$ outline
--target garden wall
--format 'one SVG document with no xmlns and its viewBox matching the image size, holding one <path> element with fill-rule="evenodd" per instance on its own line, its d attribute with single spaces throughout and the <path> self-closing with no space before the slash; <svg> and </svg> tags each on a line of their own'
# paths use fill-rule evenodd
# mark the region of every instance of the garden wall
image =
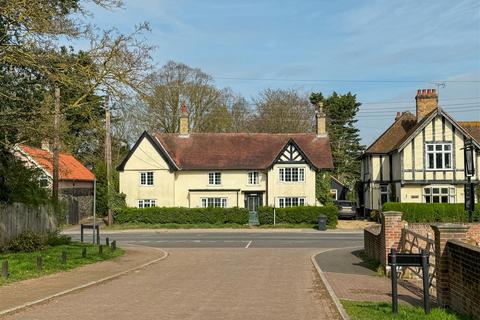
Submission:
<svg viewBox="0 0 480 320">
<path fill-rule="evenodd" d="M 448 258 L 449 298 L 447 305 L 454 310 L 462 314 L 469 315 L 473 317 L 480 317 L 480 247 L 470 245 L 458 240 L 449 240 L 446 245 L 446 254 Z"/>
<path fill-rule="evenodd" d="M 57 221 L 55 217 L 53 206 L 49 205 L 31 206 L 20 203 L 8 204 L 0 204 L 0 247 L 4 245 L 10 240 L 15 238 L 25 231 L 30 230 L 36 233 L 44 234 L 49 231 L 53 231 L 57 229 Z"/>
</svg>

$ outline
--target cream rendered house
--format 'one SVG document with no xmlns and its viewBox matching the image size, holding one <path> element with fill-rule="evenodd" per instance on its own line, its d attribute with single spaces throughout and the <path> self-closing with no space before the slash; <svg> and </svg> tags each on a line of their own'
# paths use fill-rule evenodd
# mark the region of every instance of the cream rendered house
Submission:
<svg viewBox="0 0 480 320">
<path fill-rule="evenodd" d="M 189 133 L 187 107 L 182 106 L 179 134 L 154 133 L 150 134 L 145 131 L 119 166 L 120 191 L 126 195 L 127 205 L 133 207 L 163 206 L 168 207 L 245 207 L 254 213 L 261 204 L 282 207 L 317 204 L 315 193 L 315 175 L 318 170 L 333 168 L 329 140 L 325 131 L 325 118 L 322 112 L 317 113 L 317 133 L 281 134 L 251 133 Z"/>
<path fill-rule="evenodd" d="M 471 138 L 476 150 L 475 167 L 477 172 L 471 181 L 478 183 L 480 172 L 479 164 L 480 154 L 480 121 L 458 122 L 438 106 L 438 96 L 434 88 L 426 90 L 418 90 L 416 98 L 416 116 L 409 112 L 398 113 L 394 123 L 371 145 L 367 149 L 362 158 L 362 167 L 361 178 L 363 185 L 363 204 L 367 210 L 379 210 L 386 201 L 421 203 L 464 203 L 464 186 L 466 179 L 464 172 L 464 143 Z"/>
</svg>

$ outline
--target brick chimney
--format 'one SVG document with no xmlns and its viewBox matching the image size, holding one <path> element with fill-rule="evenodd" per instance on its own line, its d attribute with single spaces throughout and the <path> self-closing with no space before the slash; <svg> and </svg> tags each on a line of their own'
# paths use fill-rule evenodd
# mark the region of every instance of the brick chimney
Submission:
<svg viewBox="0 0 480 320">
<path fill-rule="evenodd" d="M 426 115 L 438 107 L 438 96 L 435 89 L 418 89 L 416 97 L 416 115 L 417 121 L 421 121 Z"/>
<path fill-rule="evenodd" d="M 179 132 L 181 136 L 188 136 L 189 134 L 189 119 L 188 115 L 187 108 L 186 104 L 183 102 L 181 107 L 180 120 L 180 125 Z"/>
<path fill-rule="evenodd" d="M 318 105 L 318 109 L 316 112 L 316 131 L 317 137 L 323 137 L 327 135 L 326 128 L 326 116 L 323 110 L 323 102 L 319 102 Z"/>
</svg>

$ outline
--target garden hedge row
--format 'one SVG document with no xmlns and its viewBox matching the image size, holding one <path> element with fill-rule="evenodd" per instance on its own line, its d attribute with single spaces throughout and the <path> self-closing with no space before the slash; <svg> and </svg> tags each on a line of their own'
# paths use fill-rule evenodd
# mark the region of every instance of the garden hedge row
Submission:
<svg viewBox="0 0 480 320">
<path fill-rule="evenodd" d="M 406 203 L 388 202 L 383 205 L 383 211 L 397 211 L 403 213 L 402 219 L 408 222 L 468 222 L 468 214 L 464 209 L 464 204 L 434 203 Z M 477 204 L 474 214 L 474 221 L 480 221 L 480 208 Z"/>
<path fill-rule="evenodd" d="M 304 223 L 307 224 L 318 224 L 318 216 L 322 214 L 327 216 L 327 225 L 332 228 L 336 227 L 338 218 L 338 207 L 331 205 L 325 206 L 303 206 L 283 208 L 275 208 L 275 223 L 296 224 Z M 260 224 L 273 224 L 273 207 L 266 207 L 259 207 L 259 220 Z"/>
<path fill-rule="evenodd" d="M 223 224 L 227 223 L 242 224 L 247 224 L 249 221 L 249 214 L 247 209 L 239 208 L 195 208 L 173 207 L 130 208 L 125 208 L 127 207 L 116 210 L 114 217 L 115 222 L 120 224 L 129 223 L 164 224 L 170 223 L 179 224 L 200 224 L 204 223 L 213 224 Z"/>
</svg>

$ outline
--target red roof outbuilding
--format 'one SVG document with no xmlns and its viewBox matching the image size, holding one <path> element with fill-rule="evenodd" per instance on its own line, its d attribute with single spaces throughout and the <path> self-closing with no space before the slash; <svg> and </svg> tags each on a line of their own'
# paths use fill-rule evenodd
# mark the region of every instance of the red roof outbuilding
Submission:
<svg viewBox="0 0 480 320">
<path fill-rule="evenodd" d="M 59 180 L 93 181 L 95 179 L 95 175 L 74 157 L 72 155 L 64 153 L 59 153 Z M 33 160 L 51 175 L 53 175 L 53 155 L 50 151 L 23 145 L 19 145 L 20 150 Z"/>
</svg>

